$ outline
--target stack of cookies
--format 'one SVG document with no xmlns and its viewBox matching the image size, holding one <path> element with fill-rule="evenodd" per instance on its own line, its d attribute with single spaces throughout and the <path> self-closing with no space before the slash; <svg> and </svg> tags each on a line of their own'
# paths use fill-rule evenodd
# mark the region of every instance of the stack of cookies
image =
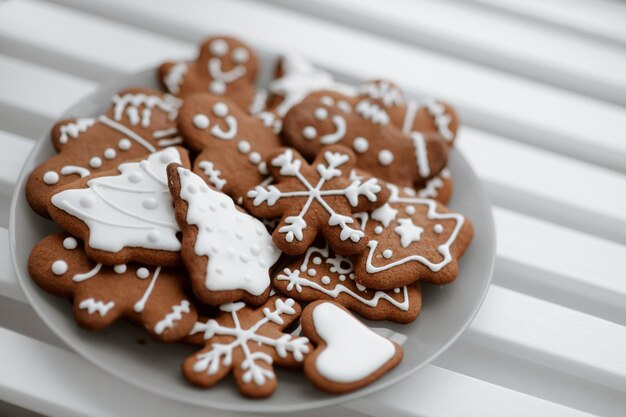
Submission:
<svg viewBox="0 0 626 417">
<path fill-rule="evenodd" d="M 459 121 L 450 105 L 435 101 L 422 104 L 406 99 L 400 89 L 390 81 L 376 80 L 356 86 L 335 81 L 329 74 L 296 57 L 282 57 L 267 91 L 254 88 L 259 64 L 253 49 L 236 39 L 221 36 L 206 39 L 195 62 L 166 62 L 156 72 L 164 91 L 138 87 L 117 92 L 106 114 L 57 122 L 50 135 L 57 154 L 40 165 L 29 177 L 26 193 L 33 210 L 57 223 L 65 231 L 45 237 L 32 251 L 29 262 L 30 277 L 45 291 L 72 300 L 74 317 L 80 326 L 92 330 L 103 329 L 122 317 L 144 327 L 156 341 L 194 343 L 201 350 L 181 362 L 183 377 L 196 386 L 209 388 L 232 372 L 240 393 L 257 399 L 271 395 L 277 387 L 274 365 L 301 369 L 314 386 L 332 393 L 343 393 L 368 385 L 398 364 L 403 356 L 402 347 L 371 330 L 352 314 L 371 320 L 387 320 L 410 325 L 421 311 L 421 283 L 440 285 L 452 282 L 458 274 L 458 260 L 472 241 L 473 229 L 469 219 L 444 207 L 452 192 L 452 178 L 446 166 Z"/>
</svg>

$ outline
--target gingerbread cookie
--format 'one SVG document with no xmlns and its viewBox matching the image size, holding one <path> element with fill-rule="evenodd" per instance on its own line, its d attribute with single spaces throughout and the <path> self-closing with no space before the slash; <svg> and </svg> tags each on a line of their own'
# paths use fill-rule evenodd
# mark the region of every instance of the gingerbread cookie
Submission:
<svg viewBox="0 0 626 417">
<path fill-rule="evenodd" d="M 177 164 L 171 164 L 168 169 L 170 191 L 174 199 L 176 218 L 183 232 L 182 259 L 189 272 L 194 293 L 202 302 L 213 305 L 242 300 L 255 305 L 262 304 L 270 296 L 270 269 L 280 256 L 280 252 L 275 246 L 263 223 L 238 208 L 230 197 L 209 187 L 201 177 Z"/>
<path fill-rule="evenodd" d="M 54 148 L 59 154 L 45 161 L 34 170 L 29 177 L 26 187 L 26 198 L 33 209 L 42 216 L 49 217 L 47 207 L 50 195 L 60 188 L 80 178 L 93 174 L 110 170 L 125 161 L 141 157 L 165 147 L 181 143 L 175 124 L 181 101 L 173 96 L 148 88 L 134 88 L 120 91 L 113 96 L 110 109 L 106 114 L 90 118 L 60 120 L 52 129 L 51 138 Z"/>
<path fill-rule="evenodd" d="M 204 93 L 198 93 L 187 98 L 180 112 L 178 126 L 186 145 L 199 154 L 194 163 L 194 171 L 215 188 L 226 193 L 236 199 L 245 194 L 249 189 L 262 182 L 268 174 L 267 166 L 264 160 L 268 153 L 280 146 L 279 138 L 270 130 L 264 127 L 261 121 L 240 109 L 229 100 Z"/>
<path fill-rule="evenodd" d="M 393 368 L 402 360 L 403 350 L 401 346 L 375 333 L 357 319 L 344 307 L 329 301 L 316 301 L 305 308 L 301 320 L 302 331 L 316 346 L 315 350 L 305 358 L 304 365 L 305 375 L 318 389 L 337 394 L 352 391 L 367 385 L 378 379 Z"/>
<path fill-rule="evenodd" d="M 368 240 L 351 213 L 378 208 L 388 199 L 388 190 L 374 177 L 364 182 L 348 180 L 349 175 L 354 166 L 355 156 L 350 150 L 342 146 L 329 146 L 321 151 L 311 166 L 295 150 L 288 148 L 280 149 L 269 155 L 267 160 L 268 168 L 277 183 L 266 186 L 258 186 L 249 191 L 243 202 L 248 211 L 257 217 L 270 219 L 282 217 L 281 222 L 273 234 L 274 243 L 284 252 L 291 255 L 303 254 L 320 232 L 338 254 L 350 255 L 362 252 Z"/>
<path fill-rule="evenodd" d="M 354 258 L 354 269 L 357 281 L 366 287 L 387 290 L 411 284 L 417 281 L 438 284 L 445 284 L 455 280 L 458 270 L 458 261 L 472 241 L 473 229 L 471 222 L 461 214 L 451 212 L 434 200 L 400 196 L 398 188 L 388 185 L 393 191 L 388 203 L 366 216 L 365 232 L 369 238 L 368 249 Z"/>
<path fill-rule="evenodd" d="M 234 38 L 226 36 L 215 36 L 207 39 L 200 46 L 198 58 L 192 62 L 167 62 L 161 65 L 158 70 L 158 78 L 165 89 L 170 93 L 182 98 L 186 98 L 190 95 L 197 92 L 209 92 L 215 96 L 227 97 L 246 112 L 252 104 L 255 94 L 254 82 L 257 76 L 259 65 L 258 58 L 252 49 L 242 42 Z"/>
<path fill-rule="evenodd" d="M 319 244 L 310 247 L 305 254 L 290 260 L 284 269 L 275 275 L 273 281 L 274 288 L 278 291 L 297 300 L 307 302 L 319 300 L 326 300 L 333 301 L 343 306 L 369 320 L 388 320 L 401 323 L 408 323 L 415 320 L 421 309 L 421 290 L 419 284 L 398 288 L 388 291 L 371 290 L 356 282 L 353 270 L 353 262 L 351 258 L 336 254 L 327 245 Z"/>
<path fill-rule="evenodd" d="M 145 159 L 121 164 L 114 171 L 104 172 L 81 179 L 62 188 L 51 197 L 48 210 L 53 219 L 63 228 L 86 242 L 85 249 L 90 258 L 107 265 L 121 264 L 133 261 L 160 266 L 173 266 L 180 263 L 180 251 L 181 245 L 177 235 L 180 230 L 175 220 L 172 197 L 169 192 L 167 180 L 167 165 L 174 162 L 190 167 L 186 149 L 176 147 L 171 147 L 151 154 Z"/>
<path fill-rule="evenodd" d="M 317 155 L 322 147 L 333 144 L 341 144 L 354 150 L 357 156 L 357 167 L 367 171 L 381 179 L 402 186 L 420 186 L 436 175 L 446 166 L 448 148 L 445 142 L 438 134 L 413 132 L 408 138 L 397 128 L 390 123 L 389 116 L 385 109 L 372 101 L 363 98 L 357 105 L 354 112 L 347 113 L 336 105 L 330 106 L 321 102 L 306 101 L 293 107 L 285 117 L 283 121 L 282 137 L 287 144 L 294 147 L 307 158 L 312 158 Z"/>
<path fill-rule="evenodd" d="M 57 233 L 46 237 L 37 244 L 30 254 L 28 265 L 30 275 L 37 285 L 47 292 L 62 297 L 72 299 L 74 316 L 79 326 L 92 330 L 106 328 L 122 316 L 146 328 L 154 339 L 170 342 L 181 339 L 187 335 L 197 321 L 196 310 L 184 293 L 185 271 L 180 269 L 144 266 L 140 264 L 120 264 L 113 267 L 94 262 L 87 257 L 83 249 L 83 243 L 67 233 Z"/>
<path fill-rule="evenodd" d="M 274 364 L 285 367 L 294 368 L 301 367 L 305 357 L 312 349 L 307 337 L 297 337 L 281 332 L 300 316 L 301 308 L 294 300 L 277 297 L 272 297 L 262 306 L 253 310 L 242 302 L 231 303 L 220 306 L 220 312 L 215 318 L 196 323 L 187 341 L 206 347 L 186 360 L 182 366 L 183 375 L 192 384 L 202 387 L 211 387 L 228 375 L 232 369 L 239 391 L 245 396 L 255 398 L 269 397 L 277 388 L 277 380 L 273 368 Z"/>
</svg>

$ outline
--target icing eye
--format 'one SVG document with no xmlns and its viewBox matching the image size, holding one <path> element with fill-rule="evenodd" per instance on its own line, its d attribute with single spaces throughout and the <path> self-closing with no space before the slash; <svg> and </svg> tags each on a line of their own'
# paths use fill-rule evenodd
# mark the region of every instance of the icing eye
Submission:
<svg viewBox="0 0 626 417">
<path fill-rule="evenodd" d="M 376 234 L 382 234 L 383 232 L 383 227 L 381 226 L 376 226 L 374 231 L 375 231 Z"/>
<path fill-rule="evenodd" d="M 311 126 L 306 126 L 303 130 L 302 135 L 303 133 L 304 138 L 311 140 L 315 138 L 317 136 L 317 132 L 315 128 Z"/>
<path fill-rule="evenodd" d="M 136 273 L 137 277 L 141 279 L 145 279 L 148 278 L 149 274 L 149 270 L 148 269 L 144 267 L 141 267 L 137 269 Z"/>
<path fill-rule="evenodd" d="M 120 274 L 121 274 L 126 272 L 127 268 L 126 264 L 118 264 L 120 265 L 115 265 L 113 268 L 115 273 Z"/>
<path fill-rule="evenodd" d="M 225 40 L 221 39 L 216 39 L 211 42 L 209 47 L 212 55 L 219 57 L 225 56 L 228 53 L 229 49 L 228 43 Z"/>
<path fill-rule="evenodd" d="M 350 113 L 352 112 L 352 108 L 350 104 L 346 101 L 344 100 L 340 100 L 339 102 L 338 100 L 337 106 L 339 109 L 346 113 Z"/>
<path fill-rule="evenodd" d="M 385 249 L 382 254 L 384 258 L 388 259 L 392 257 L 393 253 L 393 251 L 389 249 Z"/>
<path fill-rule="evenodd" d="M 209 88 L 211 92 L 212 93 L 216 95 L 222 95 L 225 93 L 226 89 L 226 85 L 223 81 L 217 80 L 213 80 L 210 84 Z"/>
<path fill-rule="evenodd" d="M 381 165 L 386 166 L 390 165 L 393 161 L 394 157 L 392 152 L 386 149 L 382 149 L 378 154 L 378 160 Z"/>
<path fill-rule="evenodd" d="M 316 109 L 314 115 L 317 120 L 322 121 L 327 119 L 328 115 L 328 111 L 324 108 L 321 107 Z"/>
<path fill-rule="evenodd" d="M 249 58 L 249 53 L 245 48 L 241 47 L 236 47 L 238 48 L 235 48 L 232 54 L 232 58 L 235 63 L 243 64 L 247 62 Z"/>
<path fill-rule="evenodd" d="M 328 96 L 323 96 L 320 98 L 320 102 L 328 106 L 332 106 L 334 105 L 334 101 L 332 97 Z"/>
<path fill-rule="evenodd" d="M 443 226 L 440 224 L 436 224 L 434 227 L 434 232 L 438 234 L 441 234 L 443 231 Z"/>
<path fill-rule="evenodd" d="M 118 148 L 123 151 L 129 150 L 131 146 L 131 143 L 129 139 L 125 138 L 122 138 L 118 143 Z"/>
<path fill-rule="evenodd" d="M 68 269 L 68 265 L 65 261 L 61 260 L 56 260 L 52 265 L 51 267 L 51 271 L 56 275 L 62 275 L 66 273 Z"/>
<path fill-rule="evenodd" d="M 99 168 L 102 166 L 102 162 L 101 158 L 97 157 L 92 157 L 89 162 L 90 167 L 95 168 Z"/>
<path fill-rule="evenodd" d="M 357 137 L 353 142 L 353 146 L 354 150 L 358 153 L 363 153 L 367 151 L 369 147 L 369 143 L 365 138 L 361 137 Z"/>
<path fill-rule="evenodd" d="M 202 114 L 196 114 L 193 118 L 193 123 L 196 128 L 200 129 L 204 129 L 208 128 L 210 123 L 209 119 L 206 115 Z"/>
<path fill-rule="evenodd" d="M 71 237 L 64 238 L 63 245 L 66 250 L 74 250 L 77 246 L 77 242 L 75 238 Z"/>
<path fill-rule="evenodd" d="M 59 175 L 54 171 L 48 171 L 44 174 L 43 178 L 43 182 L 46 184 L 51 185 L 58 183 L 59 179 Z"/>
<path fill-rule="evenodd" d="M 214 104 L 212 110 L 215 115 L 221 118 L 225 117 L 228 113 L 228 107 L 225 103 L 221 102 L 219 102 Z"/>
</svg>

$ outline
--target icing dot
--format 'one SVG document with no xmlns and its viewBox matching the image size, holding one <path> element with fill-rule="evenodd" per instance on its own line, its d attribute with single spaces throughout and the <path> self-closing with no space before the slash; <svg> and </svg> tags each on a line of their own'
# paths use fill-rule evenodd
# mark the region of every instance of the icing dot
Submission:
<svg viewBox="0 0 626 417">
<path fill-rule="evenodd" d="M 198 190 L 196 186 L 192 184 L 189 184 L 187 187 L 187 191 L 192 194 L 196 194 Z"/>
<path fill-rule="evenodd" d="M 223 273 L 223 270 L 221 268 L 217 267 L 216 266 L 215 271 L 216 273 L 220 275 L 224 274 Z"/>
<path fill-rule="evenodd" d="M 242 240 L 244 236 L 243 235 L 241 232 L 236 232 L 235 235 L 237 239 Z"/>
<path fill-rule="evenodd" d="M 376 226 L 374 230 L 375 233 L 378 234 L 382 234 L 383 232 L 383 227 L 381 226 Z"/>
<path fill-rule="evenodd" d="M 226 201 L 222 201 L 221 200 L 220 205 L 223 208 L 227 208 L 228 206 L 227 202 Z"/>
<path fill-rule="evenodd" d="M 267 175 L 269 172 L 267 168 L 267 166 L 266 162 L 262 161 L 264 162 L 259 163 L 258 166 L 259 172 L 263 175 Z"/>
<path fill-rule="evenodd" d="M 239 259 L 244 263 L 248 263 L 251 259 L 250 257 L 243 253 L 239 255 Z"/>
<path fill-rule="evenodd" d="M 215 115 L 221 118 L 225 117 L 228 113 L 228 107 L 225 103 L 221 102 L 218 102 L 213 105 L 212 110 Z"/>
<path fill-rule="evenodd" d="M 329 106 L 333 106 L 334 105 L 334 101 L 332 97 L 325 95 L 320 98 L 320 102 Z"/>
<path fill-rule="evenodd" d="M 365 292 L 367 289 L 368 288 L 363 285 L 359 283 L 356 283 L 356 286 L 359 291 Z"/>
<path fill-rule="evenodd" d="M 267 265 L 265 260 L 263 259 L 259 259 L 258 261 L 258 265 L 262 268 L 263 268 Z"/>
<path fill-rule="evenodd" d="M 204 129 L 208 128 L 210 123 L 209 119 L 206 115 L 202 114 L 195 114 L 193 118 L 193 123 L 196 128 L 200 129 Z"/>
<path fill-rule="evenodd" d="M 159 158 L 160 162 L 164 164 L 169 164 L 169 163 L 174 161 L 175 155 L 171 152 L 161 152 L 161 154 Z"/>
<path fill-rule="evenodd" d="M 213 253 L 217 254 L 219 251 L 218 247 L 216 245 L 212 245 L 211 248 L 210 248 Z"/>
<path fill-rule="evenodd" d="M 111 160 L 115 158 L 116 156 L 116 151 L 112 148 L 106 148 L 104 152 L 104 158 L 108 160 Z"/>
<path fill-rule="evenodd" d="M 344 281 L 346 280 L 345 274 L 344 276 L 343 274 L 339 276 L 339 280 L 343 282 Z"/>
<path fill-rule="evenodd" d="M 80 198 L 79 203 L 80 205 L 85 208 L 90 208 L 94 206 L 96 202 L 95 198 L 93 196 L 89 195 L 84 195 Z"/>
<path fill-rule="evenodd" d="M 136 272 L 136 276 L 141 279 L 145 279 L 148 278 L 149 274 L 149 270 L 148 269 L 144 267 L 139 267 Z"/>
<path fill-rule="evenodd" d="M 303 133 L 304 138 L 311 140 L 315 138 L 317 136 L 317 132 L 315 128 L 311 126 L 306 126 L 303 130 L 302 135 Z"/>
<path fill-rule="evenodd" d="M 321 121 L 325 120 L 328 116 L 328 112 L 325 108 L 321 107 L 315 110 L 314 115 L 317 120 Z"/>
<path fill-rule="evenodd" d="M 354 273 L 350 273 L 349 276 L 350 279 L 353 280 L 355 279 L 355 275 Z"/>
<path fill-rule="evenodd" d="M 68 250 L 72 250 L 76 248 L 77 246 L 77 242 L 75 238 L 71 237 L 68 237 L 64 239 L 63 244 L 64 248 Z"/>
<path fill-rule="evenodd" d="M 262 159 L 261 155 L 257 152 L 253 152 L 249 155 L 249 159 L 251 163 L 256 164 L 260 163 Z"/>
<path fill-rule="evenodd" d="M 250 274 L 246 274 L 244 275 L 244 279 L 246 282 L 250 282 L 252 280 L 252 276 Z"/>
<path fill-rule="evenodd" d="M 313 263 L 316 265 L 320 265 L 322 263 L 322 259 L 320 257 L 317 257 L 313 258 Z"/>
<path fill-rule="evenodd" d="M 315 269 L 311 268 L 309 270 L 308 268 L 307 274 L 310 276 L 315 276 L 317 272 Z"/>
<path fill-rule="evenodd" d="M 265 231 L 265 229 L 261 227 L 260 227 L 256 229 L 256 234 L 258 235 L 262 235 Z"/>
<path fill-rule="evenodd" d="M 243 140 L 239 142 L 237 146 L 239 152 L 245 154 L 246 154 L 251 151 L 251 146 L 249 142 L 245 140 Z"/>
<path fill-rule="evenodd" d="M 329 277 L 328 276 L 324 276 L 323 278 L 322 276 L 321 282 L 326 285 L 328 285 L 330 282 L 331 281 Z"/>
<path fill-rule="evenodd" d="M 400 293 L 400 288 L 394 288 L 394 293 Z"/>
<path fill-rule="evenodd" d="M 51 268 L 52 272 L 56 275 L 62 275 L 66 273 L 68 269 L 68 264 L 64 261 L 60 260 L 56 260 L 52 265 Z"/>
<path fill-rule="evenodd" d="M 260 247 L 256 245 L 252 245 L 251 247 L 250 245 L 250 252 L 254 255 L 259 255 L 261 253 L 261 249 Z"/>
<path fill-rule="evenodd" d="M 369 147 L 369 143 L 365 138 L 361 137 L 356 137 L 353 143 L 353 147 L 355 151 L 359 153 L 363 153 L 367 151 Z"/>
<path fill-rule="evenodd" d="M 440 224 L 436 224 L 434 227 L 434 229 L 435 233 L 439 234 L 443 232 L 443 226 Z"/>
<path fill-rule="evenodd" d="M 59 179 L 59 175 L 54 171 L 48 171 L 43 175 L 43 180 L 45 184 L 52 185 L 58 183 Z"/>
<path fill-rule="evenodd" d="M 125 137 L 118 142 L 118 148 L 123 151 L 126 151 L 130 149 L 131 147 L 131 141 Z"/>
<path fill-rule="evenodd" d="M 148 210 L 153 210 L 157 208 L 158 206 L 158 202 L 155 198 L 151 197 L 147 197 L 149 198 L 144 199 L 142 203 L 143 207 Z"/>
<path fill-rule="evenodd" d="M 217 208 L 214 204 L 209 204 L 209 210 L 214 212 L 218 209 Z"/>
<path fill-rule="evenodd" d="M 416 211 L 414 206 L 407 206 L 405 210 L 407 214 L 411 215 L 415 214 Z"/>
<path fill-rule="evenodd" d="M 124 273 L 127 271 L 127 267 L 126 264 L 118 264 L 113 267 L 115 273 L 120 274 Z"/>
<path fill-rule="evenodd" d="M 213 80 L 215 81 L 212 81 L 209 87 L 211 92 L 216 95 L 223 95 L 226 90 L 226 85 L 224 82 L 217 80 Z"/>
<path fill-rule="evenodd" d="M 129 173 L 128 178 L 129 182 L 134 183 L 138 183 L 142 181 L 143 179 L 143 174 L 135 171 L 136 172 L 133 172 Z"/>
<path fill-rule="evenodd" d="M 154 243 L 158 242 L 160 239 L 160 233 L 156 231 L 151 231 L 147 234 L 147 238 L 150 242 Z"/>
<path fill-rule="evenodd" d="M 382 254 L 384 258 L 388 259 L 392 257 L 393 253 L 393 251 L 389 249 L 385 249 Z"/>
<path fill-rule="evenodd" d="M 205 228 L 206 231 L 210 233 L 212 233 L 214 229 L 213 228 L 211 225 L 206 225 Z"/>
<path fill-rule="evenodd" d="M 102 166 L 102 162 L 101 158 L 97 157 L 92 157 L 89 162 L 89 165 L 93 168 L 99 168 Z"/>
<path fill-rule="evenodd" d="M 242 64 L 247 62 L 249 58 L 249 54 L 247 50 L 245 48 L 241 47 L 236 47 L 238 48 L 235 48 L 232 54 L 232 58 L 234 62 Z"/>
<path fill-rule="evenodd" d="M 211 54 L 212 54 L 219 57 L 223 56 L 227 54 L 229 49 L 228 43 L 225 40 L 221 39 L 215 39 L 217 40 L 213 40 L 209 46 Z"/>
<path fill-rule="evenodd" d="M 381 165 L 386 166 L 390 165 L 393 161 L 394 157 L 391 151 L 390 151 L 386 149 L 382 149 L 378 154 L 378 160 Z"/>
</svg>

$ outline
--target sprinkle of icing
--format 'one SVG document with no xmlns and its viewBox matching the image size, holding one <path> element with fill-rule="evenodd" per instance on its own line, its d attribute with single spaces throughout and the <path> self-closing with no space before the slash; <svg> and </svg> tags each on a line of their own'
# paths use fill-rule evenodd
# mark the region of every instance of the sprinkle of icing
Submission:
<svg viewBox="0 0 626 417">
<path fill-rule="evenodd" d="M 368 140 L 362 137 L 356 137 L 353 143 L 353 146 L 354 150 L 358 153 L 362 153 L 366 152 L 369 148 L 369 144 Z"/>
<path fill-rule="evenodd" d="M 44 174 L 43 179 L 44 184 L 53 185 L 59 182 L 59 175 L 54 171 L 48 171 Z"/>
<path fill-rule="evenodd" d="M 378 152 L 378 160 L 381 165 L 386 166 L 390 165 L 393 161 L 394 157 L 392 152 L 386 149 L 384 149 Z"/>
<path fill-rule="evenodd" d="M 51 271 L 56 275 L 61 275 L 65 274 L 68 270 L 68 265 L 65 261 L 61 260 L 57 260 L 52 264 L 51 269 Z"/>
<path fill-rule="evenodd" d="M 202 114 L 195 114 L 193 118 L 193 123 L 196 128 L 201 129 L 206 129 L 208 128 L 210 123 L 209 119 L 206 115 Z"/>
<path fill-rule="evenodd" d="M 67 250 L 72 250 L 76 249 L 77 245 L 77 241 L 75 238 L 71 237 L 68 237 L 63 240 L 63 247 Z"/>
</svg>

